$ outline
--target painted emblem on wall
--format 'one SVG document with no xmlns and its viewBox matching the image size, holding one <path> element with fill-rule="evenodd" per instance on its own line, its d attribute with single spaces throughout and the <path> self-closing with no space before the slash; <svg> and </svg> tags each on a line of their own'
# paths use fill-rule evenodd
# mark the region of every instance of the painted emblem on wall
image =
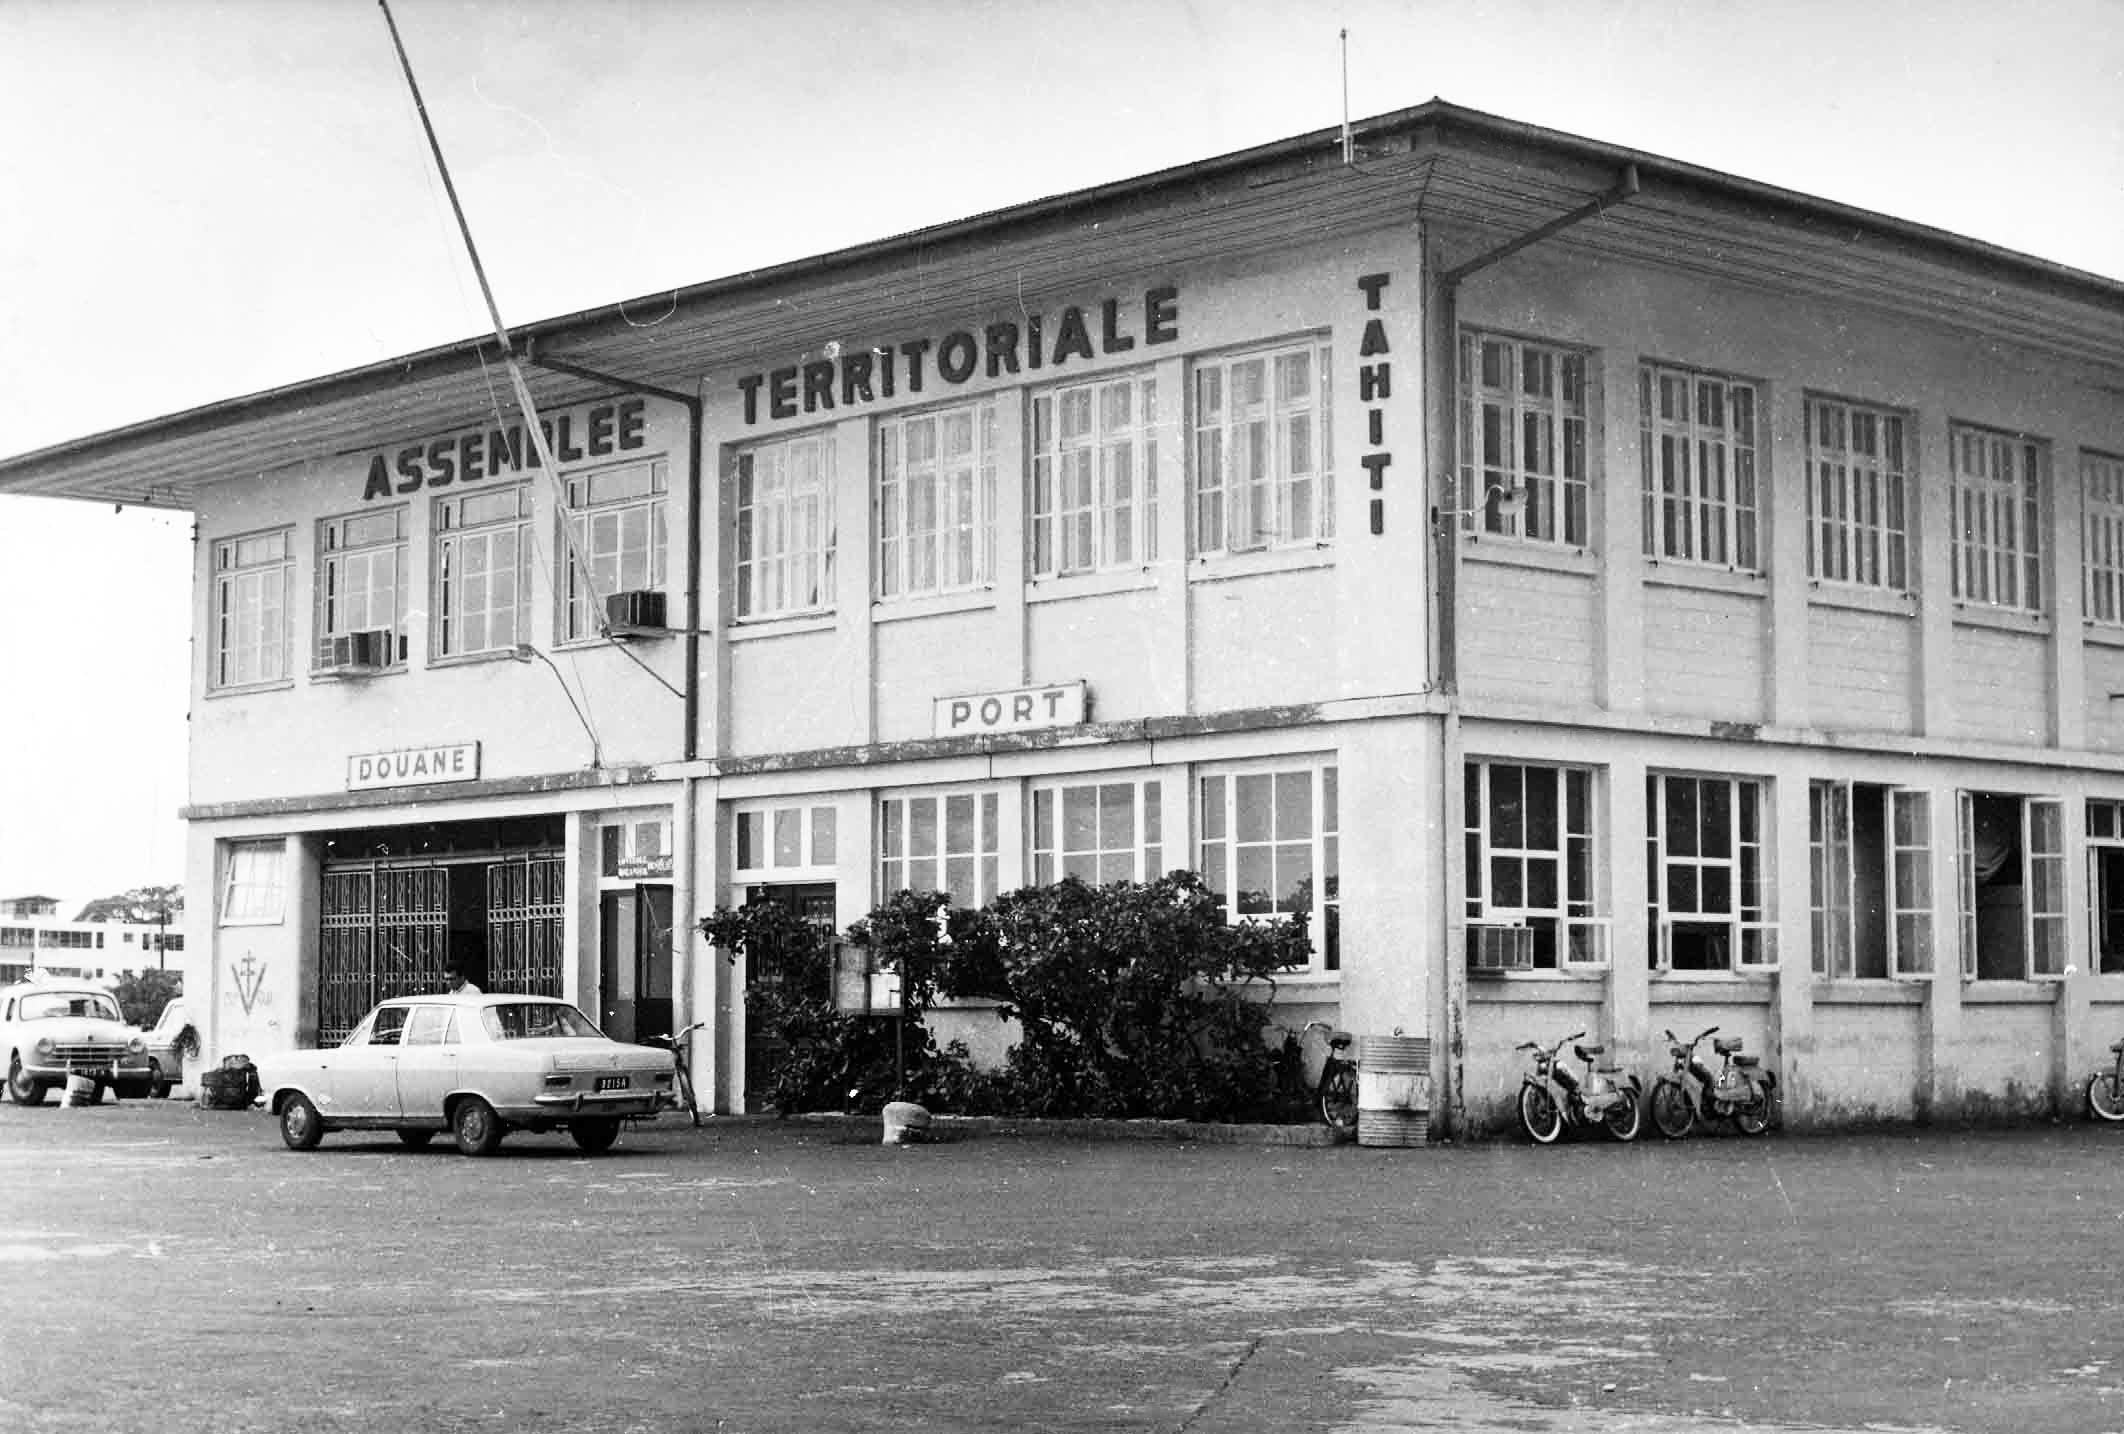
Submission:
<svg viewBox="0 0 2124 1434">
<path fill-rule="evenodd" d="M 246 1016 L 251 1016 L 261 989 L 265 970 L 257 961 L 256 956 L 247 954 L 240 963 L 231 963 L 231 973 L 235 988 Z"/>
</svg>

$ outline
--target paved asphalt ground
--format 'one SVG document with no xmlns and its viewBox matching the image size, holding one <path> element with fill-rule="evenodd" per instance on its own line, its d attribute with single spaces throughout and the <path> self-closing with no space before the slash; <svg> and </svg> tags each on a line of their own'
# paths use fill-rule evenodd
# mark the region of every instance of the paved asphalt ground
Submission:
<svg viewBox="0 0 2124 1434">
<path fill-rule="evenodd" d="M 391 1137 L 332 1135 L 316 1153 L 288 1153 L 265 1115 L 208 1111 L 183 1101 L 0 1111 L 0 1431 L 572 1431 L 759 1430 L 1554 1431 L 2124 1431 L 2124 1131 L 2087 1126 L 1614 1145 L 1595 1138 L 1545 1150 L 1507 1142 L 1416 1151 L 982 1136 L 905 1149 L 843 1127 L 727 1120 L 701 1132 L 669 1121 L 627 1134 L 610 1156 L 583 1158 L 564 1137 L 512 1137 L 492 1160 L 401 1148 Z"/>
</svg>

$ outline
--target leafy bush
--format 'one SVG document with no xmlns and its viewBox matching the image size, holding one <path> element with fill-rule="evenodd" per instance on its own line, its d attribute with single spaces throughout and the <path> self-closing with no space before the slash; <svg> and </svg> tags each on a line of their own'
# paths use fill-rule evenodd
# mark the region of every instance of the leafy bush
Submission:
<svg viewBox="0 0 2124 1434">
<path fill-rule="evenodd" d="M 144 1029 L 151 1028 L 160 1018 L 167 1003 L 183 994 L 183 978 L 180 972 L 164 970 L 148 970 L 125 973 L 115 984 L 114 993 L 127 1023 Z"/>
</svg>

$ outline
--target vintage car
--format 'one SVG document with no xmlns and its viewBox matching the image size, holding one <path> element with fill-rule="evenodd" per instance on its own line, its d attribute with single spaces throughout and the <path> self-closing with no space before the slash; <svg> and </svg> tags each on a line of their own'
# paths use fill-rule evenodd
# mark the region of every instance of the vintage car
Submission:
<svg viewBox="0 0 2124 1434">
<path fill-rule="evenodd" d="M 154 1080 L 142 1034 L 125 1022 L 118 1001 L 108 989 L 88 981 L 34 979 L 0 989 L 0 1049 L 7 1066 L 6 1090 L 9 1098 L 19 1105 L 42 1105 L 49 1090 L 77 1074 L 95 1079 L 97 1099 L 107 1089 L 115 1089 L 121 1097 L 146 1097 Z"/>
<path fill-rule="evenodd" d="M 260 1061 L 260 1091 L 290 1149 L 313 1150 L 324 1134 L 334 1130 L 390 1129 L 408 1146 L 425 1146 L 437 1132 L 451 1131 L 461 1152 L 479 1157 L 493 1153 L 506 1131 L 566 1129 L 582 1151 L 599 1154 L 615 1142 L 623 1120 L 651 1118 L 674 1101 L 674 1061 L 670 1051 L 610 1041 L 578 1008 L 558 999 L 524 994 L 404 996 L 380 1003 L 336 1048 L 283 1052 Z"/>
<path fill-rule="evenodd" d="M 200 1055 L 200 1041 L 184 1000 L 179 996 L 168 1001 L 154 1026 L 144 1033 L 151 1076 L 150 1093 L 156 1099 L 166 1098 L 174 1086 L 184 1084 L 185 1062 Z"/>
</svg>

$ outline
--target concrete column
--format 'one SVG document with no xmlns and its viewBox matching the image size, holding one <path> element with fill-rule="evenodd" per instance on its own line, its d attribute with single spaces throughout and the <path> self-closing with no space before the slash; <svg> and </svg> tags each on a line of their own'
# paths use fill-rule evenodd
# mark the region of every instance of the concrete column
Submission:
<svg viewBox="0 0 2124 1434">
<path fill-rule="evenodd" d="M 1961 1107 L 1962 970 L 1963 952 L 1959 858 L 1960 820 L 1956 788 L 1935 786 L 1930 793 L 1933 818 L 1932 868 L 1936 936 L 1935 965 L 1919 1020 L 1916 1114 L 1920 1122 L 1956 1117 Z"/>
<path fill-rule="evenodd" d="M 1594 657 L 1596 702 L 1612 711 L 1634 713 L 1644 709 L 1643 600 L 1644 565 L 1641 508 L 1641 469 L 1636 360 L 1632 354 L 1609 348 L 1589 359 L 1589 381 L 1597 388 L 1589 407 L 1594 428 L 1588 448 L 1599 455 L 1594 498 L 1594 545 L 1601 558 L 1599 619 Z"/>
<path fill-rule="evenodd" d="M 2068 449 L 2055 456 L 2052 474 L 2046 474 L 2044 486 L 2050 498 L 2049 548 L 2043 565 L 2046 576 L 2046 608 L 2052 616 L 2050 651 L 2052 669 L 2050 738 L 2056 747 L 2081 750 L 2087 743 L 2088 694 L 2084 638 L 2082 570 L 2083 516 L 2076 451 Z M 2067 851 L 2079 851 L 2079 844 L 2071 844 Z"/>
<path fill-rule="evenodd" d="M 1156 586 L 1156 605 L 1143 626 L 1140 638 L 1154 654 L 1151 666 L 1156 686 L 1151 711 L 1184 715 L 1192 706 L 1191 615 L 1188 580 L 1192 534 L 1192 514 L 1186 465 L 1189 439 L 1185 425 L 1187 403 L 1185 359 L 1176 357 L 1159 362 L 1154 370 L 1158 402 L 1156 467 L 1152 477 L 1157 519 L 1157 560 L 1152 570 Z M 1170 790 L 1166 795 L 1165 820 L 1170 831 L 1175 811 Z M 1166 859 L 1168 868 L 1193 864 L 1192 850 L 1188 847 L 1186 860 Z M 1178 811 L 1186 811 L 1186 793 L 1182 784 Z"/>
<path fill-rule="evenodd" d="M 1610 975 L 1603 1017 L 1619 1063 L 1636 1070 L 1652 1070 L 1664 1052 L 1653 1048 L 1649 997 L 1651 940 L 1644 894 L 1647 889 L 1646 831 L 1649 818 L 1646 797 L 1647 764 L 1633 749 L 1619 751 L 1608 767 L 1607 826 L 1601 834 L 1608 860 L 1611 930 Z"/>
<path fill-rule="evenodd" d="M 873 614 L 875 544 L 871 528 L 870 479 L 870 425 L 867 419 L 853 419 L 837 424 L 835 450 L 836 581 L 835 592 L 835 661 L 841 673 L 841 686 L 854 700 L 852 743 L 870 743 L 876 741 L 875 652 Z"/>
<path fill-rule="evenodd" d="M 1026 615 L 1028 550 L 1026 437 L 1029 431 L 1028 390 L 1018 386 L 995 394 L 987 401 L 996 405 L 996 506 L 992 517 L 994 552 L 991 588 L 995 604 L 994 631 L 1015 649 L 1012 663 L 1019 685 L 1033 682 Z"/>
<path fill-rule="evenodd" d="M 1919 649 L 1913 666 L 1915 730 L 1918 735 L 1943 735 L 1952 730 L 1953 594 L 1953 532 L 1951 458 L 1948 424 L 1944 413 L 1929 408 L 1912 418 L 1917 440 L 1913 498 L 1915 586 L 1920 598 L 1918 615 Z M 1947 808 L 1948 830 L 1953 831 L 1953 807 Z"/>
<path fill-rule="evenodd" d="M 1774 726 L 1803 729 L 1808 723 L 1809 583 L 1807 568 L 1807 480 L 1804 393 L 1782 384 L 1771 390 L 1768 414 L 1763 416 L 1762 452 L 1759 456 L 1758 491 L 1762 496 L 1764 531 L 1758 535 L 1770 589 L 1764 670 L 1770 683 L 1763 709 Z"/>
<path fill-rule="evenodd" d="M 1769 1015 L 1770 1043 L 1777 1052 L 1775 1069 L 1787 1114 L 1804 1124 L 1813 1105 L 1810 1065 L 1814 1053 L 1811 917 L 1805 880 L 1792 879 L 1810 870 L 1810 792 L 1805 776 L 1797 773 L 1776 782 L 1773 796 L 1775 850 L 1770 870 L 1777 891 L 1789 898 L 1780 903 L 1778 915 L 1778 965 Z"/>
</svg>

